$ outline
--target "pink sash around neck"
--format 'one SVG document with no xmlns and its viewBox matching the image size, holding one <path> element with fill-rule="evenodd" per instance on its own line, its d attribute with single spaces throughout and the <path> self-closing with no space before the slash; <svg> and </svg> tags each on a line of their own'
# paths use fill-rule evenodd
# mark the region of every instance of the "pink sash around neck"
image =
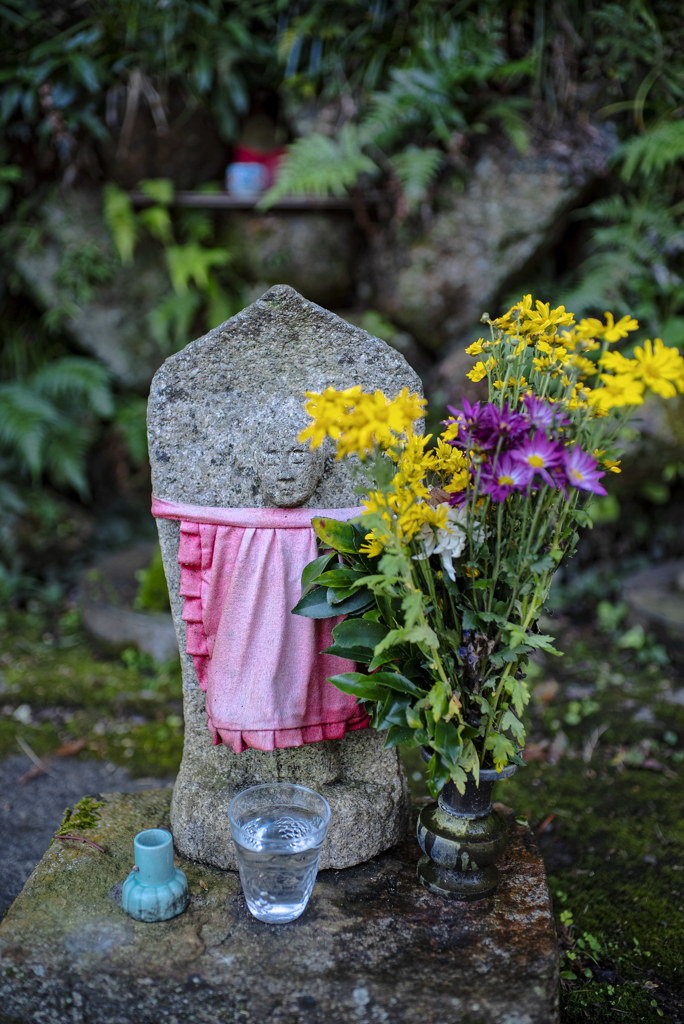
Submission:
<svg viewBox="0 0 684 1024">
<path fill-rule="evenodd" d="M 184 597 L 183 619 L 187 622 L 187 653 L 192 655 L 200 687 L 206 692 L 206 712 L 214 744 L 224 743 L 239 754 L 247 747 L 267 751 L 343 737 L 347 731 L 368 727 L 369 721 L 361 706 L 326 680 L 329 676 L 356 669 L 353 662 L 320 652 L 332 644 L 332 629 L 343 617 L 315 620 L 290 614 L 301 595 L 301 575 L 305 566 L 318 555 L 312 517 L 326 517 L 345 521 L 360 515 L 360 509 L 260 508 L 217 508 L 173 502 L 152 497 L 152 515 L 181 522 L 178 560 L 181 566 L 180 594 Z"/>
</svg>

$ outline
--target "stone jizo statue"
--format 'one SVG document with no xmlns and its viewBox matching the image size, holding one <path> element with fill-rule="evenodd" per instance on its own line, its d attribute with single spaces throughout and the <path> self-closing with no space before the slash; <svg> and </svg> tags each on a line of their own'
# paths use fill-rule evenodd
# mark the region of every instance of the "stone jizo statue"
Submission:
<svg viewBox="0 0 684 1024">
<path fill-rule="evenodd" d="M 296 781 L 322 792 L 332 805 L 331 825 L 321 867 L 346 867 L 366 859 L 399 841 L 408 825 L 408 793 L 397 751 L 383 749 L 383 736 L 370 729 L 363 708 L 327 682 L 327 676 L 354 669 L 348 661 L 319 653 L 332 642 L 333 620 L 312 620 L 290 614 L 300 595 L 301 570 L 318 553 L 310 519 L 318 514 L 345 520 L 359 514 L 348 469 L 323 448 L 312 452 L 296 438 L 306 421 L 303 411 L 304 391 L 360 385 L 366 390 L 420 390 L 420 381 L 399 354 L 383 343 L 305 300 L 287 286 L 276 286 L 252 306 L 166 361 L 153 380 L 149 403 L 148 425 L 156 514 L 183 668 L 186 735 L 183 759 L 172 800 L 172 825 L 177 846 L 188 856 L 226 869 L 237 866 L 226 811 L 234 794 L 249 785 L 274 780 Z"/>
</svg>

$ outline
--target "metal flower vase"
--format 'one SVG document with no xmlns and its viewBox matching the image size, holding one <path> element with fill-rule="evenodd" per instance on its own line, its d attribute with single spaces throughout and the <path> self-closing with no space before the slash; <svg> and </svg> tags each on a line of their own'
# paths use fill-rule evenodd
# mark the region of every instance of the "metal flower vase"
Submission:
<svg viewBox="0 0 684 1024">
<path fill-rule="evenodd" d="M 148 922 L 164 921 L 181 913 L 187 908 L 190 898 L 186 876 L 182 870 L 175 867 L 173 857 L 173 841 L 171 833 L 165 829 L 153 828 L 138 833 L 134 840 L 135 866 L 124 882 L 122 894 L 122 903 L 124 911 L 135 919 Z"/>
<path fill-rule="evenodd" d="M 452 781 L 446 783 L 439 796 L 438 801 L 423 808 L 418 819 L 417 831 L 418 841 L 424 853 L 418 863 L 417 872 L 420 883 L 433 893 L 462 901 L 473 901 L 485 898 L 495 890 L 499 880 L 499 873 L 495 863 L 507 845 L 509 834 L 509 827 L 504 817 L 492 808 L 491 795 L 494 782 L 512 776 L 517 770 L 517 765 L 509 765 L 499 772 L 493 769 L 481 769 L 479 775 L 479 787 L 472 775 L 468 776 L 464 793 L 460 794 Z"/>
</svg>

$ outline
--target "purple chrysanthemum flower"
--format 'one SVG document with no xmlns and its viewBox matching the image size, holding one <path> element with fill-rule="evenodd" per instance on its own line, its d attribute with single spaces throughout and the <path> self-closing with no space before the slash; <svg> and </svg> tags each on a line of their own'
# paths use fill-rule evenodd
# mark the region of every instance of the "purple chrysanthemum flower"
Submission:
<svg viewBox="0 0 684 1024">
<path fill-rule="evenodd" d="M 445 426 L 456 424 L 462 429 L 471 430 L 477 427 L 482 417 L 481 403 L 478 401 L 472 405 L 467 399 L 463 399 L 463 410 L 458 410 L 448 404 L 447 408 L 452 415 L 451 419 L 443 421 Z"/>
<path fill-rule="evenodd" d="M 493 502 L 502 502 L 515 490 L 526 491 L 530 481 L 530 474 L 522 464 L 512 458 L 512 453 L 507 452 L 500 456 L 493 468 L 489 465 L 484 467 L 481 476 L 479 489 L 482 494 L 489 494 Z"/>
<path fill-rule="evenodd" d="M 487 427 L 489 436 L 482 440 L 486 441 L 485 447 L 494 447 L 499 440 L 515 440 L 528 429 L 529 424 L 523 415 L 511 409 L 507 402 L 501 410 L 493 403 L 488 403 L 483 412 L 481 434 Z"/>
<path fill-rule="evenodd" d="M 525 415 L 532 426 L 550 431 L 554 426 L 559 427 L 568 421 L 562 414 L 560 408 L 549 402 L 530 394 L 524 396 Z"/>
<path fill-rule="evenodd" d="M 510 453 L 513 458 L 526 468 L 529 482 L 538 473 L 547 484 L 552 487 L 557 486 L 548 472 L 560 463 L 564 454 L 564 449 L 555 441 L 550 441 L 542 431 L 538 431 L 533 438 L 526 438 L 519 447 Z"/>
<path fill-rule="evenodd" d="M 598 469 L 598 463 L 596 459 L 576 446 L 571 450 L 565 450 L 563 458 L 563 465 L 568 482 L 573 487 L 603 496 L 607 494 L 606 489 L 597 481 L 606 474 Z"/>
<path fill-rule="evenodd" d="M 554 416 L 554 411 L 550 403 L 546 402 L 531 394 L 526 394 L 523 401 L 525 408 L 525 412 L 530 423 L 539 428 L 550 430 L 553 424 Z"/>
</svg>

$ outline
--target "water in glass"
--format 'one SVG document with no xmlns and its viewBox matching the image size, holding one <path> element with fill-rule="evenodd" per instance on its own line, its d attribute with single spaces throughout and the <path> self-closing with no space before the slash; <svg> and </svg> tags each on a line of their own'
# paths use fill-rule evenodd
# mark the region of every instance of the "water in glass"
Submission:
<svg viewBox="0 0 684 1024">
<path fill-rule="evenodd" d="M 231 826 L 237 850 L 240 876 L 248 907 L 251 913 L 260 920 L 271 923 L 286 923 L 300 916 L 306 906 L 316 879 L 320 850 L 326 835 L 329 809 L 323 798 L 306 788 L 284 784 L 272 784 L 254 788 L 236 798 L 231 809 Z"/>
</svg>

